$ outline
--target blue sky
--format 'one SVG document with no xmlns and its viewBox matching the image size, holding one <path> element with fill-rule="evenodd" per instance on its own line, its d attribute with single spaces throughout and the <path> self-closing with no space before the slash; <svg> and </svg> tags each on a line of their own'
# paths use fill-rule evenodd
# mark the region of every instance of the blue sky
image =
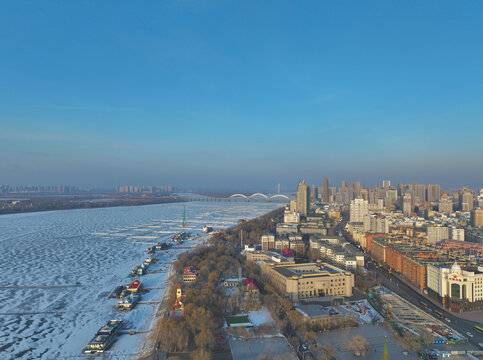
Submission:
<svg viewBox="0 0 483 360">
<path fill-rule="evenodd" d="M 151 1 L 140 2 L 116 1 L 51 1 L 47 2 L 1 1 L 0 10 L 0 183 L 27 184 L 57 183 L 108 186 L 116 184 L 173 184 L 189 188 L 258 189 L 293 188 L 300 177 L 318 185 L 326 174 L 333 183 L 360 180 L 368 186 L 387 178 L 404 182 L 440 183 L 447 187 L 483 186 L 483 3 L 479 1 L 384 1 Z"/>
</svg>

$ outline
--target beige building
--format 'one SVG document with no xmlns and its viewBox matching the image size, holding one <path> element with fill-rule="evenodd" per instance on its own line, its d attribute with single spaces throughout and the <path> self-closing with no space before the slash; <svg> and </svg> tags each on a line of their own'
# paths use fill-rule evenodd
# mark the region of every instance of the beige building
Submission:
<svg viewBox="0 0 483 360">
<path fill-rule="evenodd" d="M 439 184 L 429 184 L 427 188 L 427 200 L 430 202 L 436 202 L 440 200 L 440 196 L 441 188 Z"/>
<path fill-rule="evenodd" d="M 310 187 L 303 181 L 301 181 L 298 186 L 297 191 L 297 212 L 301 214 L 299 215 L 306 216 L 307 216 L 310 210 Z"/>
<path fill-rule="evenodd" d="M 474 209 L 471 213 L 471 225 L 477 227 L 483 226 L 483 208 L 477 208 L 479 209 Z"/>
<path fill-rule="evenodd" d="M 435 265 L 427 265 L 427 283 L 428 287 L 437 293 L 443 298 L 445 297 L 454 298 L 461 300 L 466 300 L 469 302 L 483 301 L 483 274 L 480 270 L 475 272 L 462 270 L 455 262 L 451 268 L 434 266 Z"/>
<path fill-rule="evenodd" d="M 275 249 L 275 235 L 271 234 L 266 234 L 268 235 L 263 235 L 261 238 L 262 250 L 268 251 L 266 250 L 271 250 Z"/>
<path fill-rule="evenodd" d="M 354 285 L 354 275 L 347 271 L 342 270 L 334 266 L 324 263 L 288 264 L 275 264 L 271 262 L 262 262 L 262 274 L 268 278 L 271 283 L 280 293 L 284 295 L 292 301 L 296 301 L 326 296 L 352 296 L 352 289 Z"/>
<path fill-rule="evenodd" d="M 300 214 L 296 211 L 290 211 L 289 207 L 288 209 L 287 207 L 284 212 L 284 223 L 289 224 L 299 224 L 300 222 Z"/>
<path fill-rule="evenodd" d="M 427 229 L 427 236 L 428 242 L 433 244 L 446 240 L 450 239 L 450 237 L 449 228 L 444 226 L 428 226 Z"/>
<path fill-rule="evenodd" d="M 467 212 L 471 211 L 473 209 L 474 205 L 473 198 L 473 194 L 469 192 L 465 191 L 467 192 L 463 192 L 460 196 L 459 202 L 460 204 L 460 211 Z"/>
<path fill-rule="evenodd" d="M 361 224 L 364 220 L 364 216 L 368 214 L 368 202 L 369 201 L 358 198 L 360 199 L 355 199 L 351 201 L 350 208 L 350 221 L 351 223 L 356 222 L 360 222 Z"/>
<path fill-rule="evenodd" d="M 246 254 L 247 258 L 247 261 L 260 262 L 270 262 L 276 264 L 282 264 L 280 263 L 289 264 L 294 264 L 296 263 L 292 260 L 288 259 L 281 255 L 277 253 L 268 251 L 255 251 L 251 252 L 247 252 Z"/>
</svg>

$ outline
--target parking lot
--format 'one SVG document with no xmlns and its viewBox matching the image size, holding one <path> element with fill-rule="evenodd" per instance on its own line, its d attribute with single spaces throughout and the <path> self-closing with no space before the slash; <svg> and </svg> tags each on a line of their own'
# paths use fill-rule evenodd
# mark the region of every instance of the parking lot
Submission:
<svg viewBox="0 0 483 360">
<path fill-rule="evenodd" d="M 369 350 L 365 359 L 380 359 L 382 356 L 385 337 L 387 337 L 387 342 L 390 358 L 399 359 L 418 360 L 418 355 L 412 352 L 407 355 L 403 355 L 404 348 L 398 343 L 391 333 L 384 326 L 374 325 L 365 325 L 359 327 L 340 330 L 327 331 L 319 333 L 316 339 L 317 346 L 311 346 L 310 349 L 314 355 L 321 354 L 319 350 L 324 344 L 331 344 L 336 350 L 338 354 L 334 357 L 338 360 L 354 360 L 354 351 L 347 349 L 347 344 L 351 341 L 353 337 L 358 335 L 364 337 L 369 343 Z"/>
</svg>

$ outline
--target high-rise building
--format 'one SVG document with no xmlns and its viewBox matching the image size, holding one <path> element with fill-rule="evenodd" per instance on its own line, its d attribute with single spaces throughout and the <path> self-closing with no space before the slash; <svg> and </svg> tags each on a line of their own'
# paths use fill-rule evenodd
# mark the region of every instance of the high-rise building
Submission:
<svg viewBox="0 0 483 360">
<path fill-rule="evenodd" d="M 448 197 L 446 193 L 444 193 L 439 202 L 439 211 L 442 212 L 452 212 L 453 210 L 453 204 L 452 199 Z"/>
<path fill-rule="evenodd" d="M 479 193 L 477 206 L 480 208 L 483 208 L 483 188 L 482 190 L 481 188 Z"/>
<path fill-rule="evenodd" d="M 311 194 L 311 199 L 313 202 L 317 201 L 318 197 L 318 187 L 317 187 L 314 185 L 312 185 Z"/>
<path fill-rule="evenodd" d="M 460 195 L 459 203 L 460 201 L 460 210 L 464 212 L 467 212 L 472 210 L 473 208 L 473 195 L 471 192 L 465 191 Z"/>
<path fill-rule="evenodd" d="M 351 195 L 352 193 L 351 200 L 354 199 L 361 197 L 360 196 L 360 194 L 361 188 L 359 180 L 358 182 L 352 184 L 351 187 Z"/>
<path fill-rule="evenodd" d="M 390 208 L 391 209 L 395 209 L 397 202 L 397 190 L 395 189 L 387 189 L 386 192 L 385 203 L 386 207 Z"/>
<path fill-rule="evenodd" d="M 301 215 L 306 216 L 308 215 L 310 208 L 310 187 L 302 180 L 299 184 L 297 190 L 297 210 Z"/>
<path fill-rule="evenodd" d="M 383 180 L 383 189 L 388 190 L 390 188 L 391 184 L 390 180 Z"/>
<path fill-rule="evenodd" d="M 406 193 L 402 198 L 402 208 L 404 215 L 410 215 L 412 212 L 412 197 L 410 193 Z"/>
<path fill-rule="evenodd" d="M 427 190 L 427 201 L 432 202 L 436 202 L 440 200 L 440 195 L 441 189 L 440 185 L 436 184 L 429 184 Z"/>
<path fill-rule="evenodd" d="M 426 201 L 426 186 L 423 184 L 414 184 L 414 202 L 419 203 Z"/>
<path fill-rule="evenodd" d="M 451 240 L 460 241 L 465 241 L 465 230 L 460 228 L 456 228 L 452 227 L 450 230 L 450 234 Z"/>
<path fill-rule="evenodd" d="M 329 202 L 329 182 L 327 178 L 328 177 L 324 177 L 322 187 L 322 202 L 327 203 Z"/>
<path fill-rule="evenodd" d="M 364 217 L 368 214 L 368 201 L 358 198 L 360 199 L 355 199 L 351 201 L 350 206 L 350 221 L 351 223 L 356 222 L 362 223 L 364 221 Z"/>
<path fill-rule="evenodd" d="M 479 209 L 473 209 L 471 212 L 471 225 L 476 227 L 480 227 L 483 226 L 483 209 L 481 208 L 477 208 Z"/>
<path fill-rule="evenodd" d="M 364 216 L 363 224 L 363 228 L 365 232 L 376 233 L 389 233 L 389 223 L 390 225 L 389 219 L 388 219 L 383 216 L 372 214 L 368 214 Z"/>
<path fill-rule="evenodd" d="M 427 229 L 427 234 L 428 242 L 433 244 L 436 243 L 449 239 L 449 229 L 448 227 L 440 226 L 428 226 Z"/>
</svg>

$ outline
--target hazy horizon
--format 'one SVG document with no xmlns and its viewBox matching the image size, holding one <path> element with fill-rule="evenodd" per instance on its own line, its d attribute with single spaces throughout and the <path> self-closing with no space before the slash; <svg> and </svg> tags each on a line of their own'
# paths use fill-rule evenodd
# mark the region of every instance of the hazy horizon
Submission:
<svg viewBox="0 0 483 360">
<path fill-rule="evenodd" d="M 445 189 L 483 187 L 483 79 L 482 2 L 433 1 L 409 3 L 370 2 L 264 2 L 178 1 L 131 3 L 123 2 L 43 2 L 5 1 L 0 4 L 0 45 L 5 56 L 0 57 L 0 184 L 48 184 L 87 185 L 105 188 L 126 184 L 171 185 L 186 189 L 259 191 L 273 189 L 280 183 L 283 190 L 294 190 L 299 179 L 320 186 L 325 175 L 337 188 L 342 180 L 372 186 L 386 178 L 396 183 L 438 183 Z"/>
</svg>

